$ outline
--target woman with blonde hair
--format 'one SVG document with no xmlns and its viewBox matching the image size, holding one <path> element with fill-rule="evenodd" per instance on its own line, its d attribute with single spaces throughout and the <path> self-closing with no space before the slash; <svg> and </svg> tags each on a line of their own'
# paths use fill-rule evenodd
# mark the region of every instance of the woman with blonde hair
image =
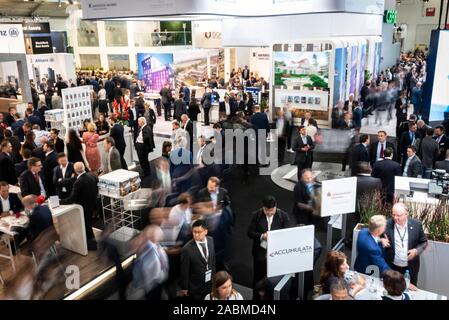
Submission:
<svg viewBox="0 0 449 320">
<path fill-rule="evenodd" d="M 96 127 L 94 123 L 89 123 L 87 126 L 87 132 L 83 133 L 82 140 L 86 147 L 85 151 L 86 159 L 89 165 L 90 170 L 94 173 L 97 173 L 99 168 L 101 167 L 101 158 L 99 149 L 97 145 L 99 136 L 96 132 Z"/>
<path fill-rule="evenodd" d="M 228 272 L 224 271 L 220 271 L 215 274 L 213 281 L 211 293 L 206 296 L 204 300 L 244 300 L 240 293 L 236 291 L 233 287 L 232 276 Z"/>
</svg>

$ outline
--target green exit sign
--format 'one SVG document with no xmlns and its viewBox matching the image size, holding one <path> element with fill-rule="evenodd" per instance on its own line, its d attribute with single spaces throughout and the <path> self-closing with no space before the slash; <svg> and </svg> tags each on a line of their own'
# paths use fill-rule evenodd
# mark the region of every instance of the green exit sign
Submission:
<svg viewBox="0 0 449 320">
<path fill-rule="evenodd" d="M 385 10 L 384 15 L 384 22 L 387 23 L 392 24 L 396 23 L 397 17 L 397 11 L 395 10 Z"/>
</svg>

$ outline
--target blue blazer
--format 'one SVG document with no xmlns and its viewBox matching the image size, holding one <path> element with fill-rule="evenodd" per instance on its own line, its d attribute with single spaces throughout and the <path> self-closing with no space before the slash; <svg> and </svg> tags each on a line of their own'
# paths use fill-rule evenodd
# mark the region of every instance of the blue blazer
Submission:
<svg viewBox="0 0 449 320">
<path fill-rule="evenodd" d="M 366 228 L 359 232 L 357 243 L 357 256 L 354 267 L 355 271 L 362 273 L 366 273 L 366 268 L 371 265 L 376 265 L 379 269 L 381 275 L 385 270 L 390 269 L 384 258 L 384 254 L 382 246 L 376 242 L 369 232 L 367 228 Z"/>
</svg>

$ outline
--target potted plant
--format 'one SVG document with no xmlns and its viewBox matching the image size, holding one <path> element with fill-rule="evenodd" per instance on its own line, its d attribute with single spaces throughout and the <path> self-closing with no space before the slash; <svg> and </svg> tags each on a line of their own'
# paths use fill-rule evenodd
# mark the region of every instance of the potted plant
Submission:
<svg viewBox="0 0 449 320">
<path fill-rule="evenodd" d="M 420 257 L 420 271 L 418 281 L 418 287 L 430 291 L 449 296 L 449 277 L 444 276 L 449 268 L 449 204 L 446 199 L 440 199 L 437 204 L 426 203 L 406 202 L 410 216 L 421 221 L 428 240 L 428 245 L 426 249 Z"/>
</svg>

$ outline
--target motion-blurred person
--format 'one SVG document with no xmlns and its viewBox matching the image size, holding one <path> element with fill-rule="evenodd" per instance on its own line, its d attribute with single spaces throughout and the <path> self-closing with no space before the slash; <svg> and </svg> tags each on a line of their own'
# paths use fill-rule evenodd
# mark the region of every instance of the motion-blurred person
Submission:
<svg viewBox="0 0 449 320">
<path fill-rule="evenodd" d="M 296 153 L 295 159 L 294 163 L 297 165 L 298 177 L 298 181 L 300 178 L 300 174 L 302 170 L 308 168 L 312 168 L 313 155 L 314 143 L 311 137 L 307 135 L 305 126 L 299 126 L 298 129 L 299 137 L 295 141 L 293 145 L 293 149 Z"/>
<path fill-rule="evenodd" d="M 144 229 L 141 235 L 141 242 L 137 250 L 137 257 L 133 269 L 133 283 L 136 288 L 142 288 L 145 292 L 145 296 L 146 300 L 161 300 L 162 286 L 168 277 L 169 267 L 167 254 L 159 243 L 164 237 L 162 230 L 159 226 L 151 225 Z"/>
<path fill-rule="evenodd" d="M 11 143 L 12 149 L 10 156 L 14 164 L 18 163 L 22 161 L 22 157 L 20 153 L 21 147 L 22 146 L 19 140 L 16 136 L 14 136 L 11 130 L 8 129 L 4 131 L 4 135 L 5 139 Z"/>
<path fill-rule="evenodd" d="M 309 225 L 313 223 L 313 213 L 315 210 L 313 204 L 315 190 L 318 186 L 314 180 L 313 174 L 311 169 L 303 169 L 300 173 L 300 180 L 296 184 L 293 191 L 294 199 L 294 203 L 292 212 L 297 224 Z"/>
<path fill-rule="evenodd" d="M 374 165 L 372 173 L 373 177 L 379 178 L 382 182 L 382 189 L 383 193 L 386 198 L 386 203 L 392 204 L 394 200 L 395 186 L 395 176 L 401 176 L 402 171 L 401 166 L 397 162 L 392 160 L 393 158 L 393 150 L 390 148 L 386 148 L 384 152 L 384 156 L 385 158 L 381 161 L 377 161 Z"/>
<path fill-rule="evenodd" d="M 77 178 L 73 185 L 72 191 L 69 197 L 61 200 L 60 204 L 78 204 L 83 207 L 87 244 L 89 250 L 97 250 L 97 245 L 92 227 L 92 217 L 93 213 L 96 208 L 98 191 L 97 186 L 97 180 L 96 176 L 85 171 L 85 165 L 81 162 L 74 163 L 74 170 L 77 176 Z"/>
<path fill-rule="evenodd" d="M 206 295 L 211 292 L 211 281 L 215 273 L 215 258 L 214 241 L 212 237 L 207 237 L 208 229 L 205 220 L 196 220 L 192 225 L 192 229 L 193 239 L 186 244 L 182 249 L 181 256 L 181 280 L 180 284 L 182 296 L 187 296 L 194 300 L 203 300 Z"/>
<path fill-rule="evenodd" d="M 232 276 L 228 272 L 224 271 L 220 271 L 215 274 L 213 281 L 212 287 L 212 291 L 205 298 L 205 300 L 244 300 L 241 294 L 233 288 L 233 283 Z"/>
<path fill-rule="evenodd" d="M 267 231 L 283 229 L 290 227 L 290 223 L 288 214 L 280 209 L 278 209 L 276 199 L 272 196 L 265 196 L 262 202 L 262 208 L 252 213 L 252 218 L 248 228 L 248 235 L 253 241 L 252 251 L 253 259 L 253 288 L 255 289 L 257 283 L 267 275 L 267 265 L 266 261 L 267 249 Z M 253 291 L 253 299 L 258 300 L 261 298 L 256 290 Z"/>
<path fill-rule="evenodd" d="M 349 291 L 345 284 L 343 280 L 339 279 L 334 281 L 331 286 L 330 293 L 331 295 L 330 300 L 351 300 L 349 293 Z"/>
</svg>

